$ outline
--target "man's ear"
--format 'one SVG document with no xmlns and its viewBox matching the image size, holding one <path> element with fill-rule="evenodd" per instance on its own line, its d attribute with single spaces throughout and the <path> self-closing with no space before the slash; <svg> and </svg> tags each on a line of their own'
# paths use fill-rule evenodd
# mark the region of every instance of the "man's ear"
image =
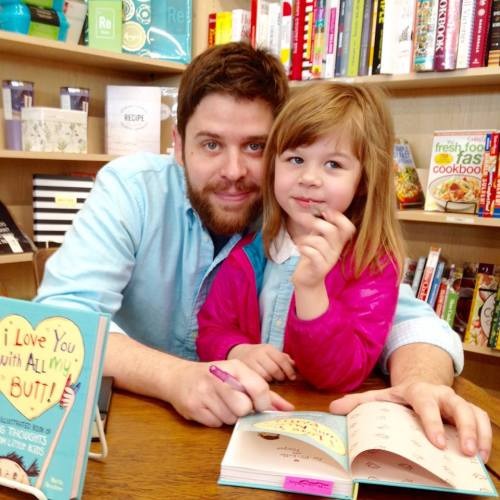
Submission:
<svg viewBox="0 0 500 500">
<path fill-rule="evenodd" d="M 173 134 L 174 150 L 174 155 L 176 160 L 179 165 L 184 166 L 183 155 L 183 146 L 182 139 L 179 132 L 176 125 L 175 127 L 174 125 L 172 133 Z"/>
</svg>

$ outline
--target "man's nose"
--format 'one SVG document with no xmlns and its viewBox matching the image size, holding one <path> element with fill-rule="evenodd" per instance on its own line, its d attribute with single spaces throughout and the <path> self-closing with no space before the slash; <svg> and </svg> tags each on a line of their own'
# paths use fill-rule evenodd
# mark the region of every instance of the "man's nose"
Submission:
<svg viewBox="0 0 500 500">
<path fill-rule="evenodd" d="M 223 167 L 221 173 L 222 176 L 232 181 L 234 181 L 246 175 L 247 171 L 244 155 L 239 151 L 229 151 Z"/>
</svg>

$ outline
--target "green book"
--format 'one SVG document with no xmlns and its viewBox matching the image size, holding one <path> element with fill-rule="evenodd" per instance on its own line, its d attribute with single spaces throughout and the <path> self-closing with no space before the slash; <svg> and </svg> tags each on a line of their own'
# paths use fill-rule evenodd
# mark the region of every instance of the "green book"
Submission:
<svg viewBox="0 0 500 500">
<path fill-rule="evenodd" d="M 88 46 L 92 48 L 110 51 L 120 53 L 122 52 L 122 4 L 121 0 L 89 0 L 88 5 Z"/>
<path fill-rule="evenodd" d="M 361 43 L 364 6 L 365 0 L 353 0 L 352 9 L 352 16 L 350 36 L 349 52 L 348 59 L 347 76 L 353 77 L 358 75 L 359 64 L 361 48 Z"/>
</svg>

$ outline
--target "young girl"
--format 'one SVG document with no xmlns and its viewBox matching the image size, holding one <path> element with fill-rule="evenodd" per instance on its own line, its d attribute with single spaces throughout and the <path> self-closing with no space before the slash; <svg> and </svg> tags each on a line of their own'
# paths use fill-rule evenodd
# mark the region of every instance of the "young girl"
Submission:
<svg viewBox="0 0 500 500">
<path fill-rule="evenodd" d="M 263 181 L 264 220 L 262 234 L 245 236 L 221 266 L 199 315 L 198 355 L 202 361 L 239 358 L 268 380 L 294 379 L 296 370 L 315 387 L 350 392 L 367 378 L 380 355 L 391 325 L 397 301 L 399 277 L 403 252 L 399 226 L 396 218 L 392 160 L 393 132 L 392 120 L 380 94 L 368 87 L 325 82 L 308 86 L 297 92 L 279 114 L 270 133 L 264 156 L 265 167 Z"/>
</svg>

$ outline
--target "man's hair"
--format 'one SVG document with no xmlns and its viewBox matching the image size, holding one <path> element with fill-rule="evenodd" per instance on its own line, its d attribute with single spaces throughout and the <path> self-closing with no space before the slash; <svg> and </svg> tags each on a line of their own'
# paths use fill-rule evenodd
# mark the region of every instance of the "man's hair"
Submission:
<svg viewBox="0 0 500 500">
<path fill-rule="evenodd" d="M 361 274 L 367 267 L 379 269 L 382 256 L 388 252 L 400 270 L 404 253 L 400 227 L 396 215 L 396 205 L 393 164 L 393 151 L 394 135 L 392 117 L 386 105 L 383 92 L 372 87 L 331 82 L 311 84 L 298 90 L 287 103 L 275 121 L 268 138 L 264 155 L 263 199 L 264 204 L 263 238 L 267 253 L 273 240 L 277 236 L 284 221 L 284 214 L 274 195 L 275 159 L 286 150 L 312 144 L 325 135 L 334 132 L 350 140 L 352 151 L 361 164 L 362 173 L 356 195 L 345 214 L 356 227 L 356 236 L 347 248 L 353 251 L 355 275 Z"/>
<path fill-rule="evenodd" d="M 261 99 L 269 104 L 275 117 L 288 98 L 289 92 L 287 77 L 282 64 L 278 59 L 265 50 L 252 48 L 249 44 L 235 42 L 209 48 L 195 58 L 188 66 L 182 76 L 178 93 L 177 128 L 181 138 L 184 142 L 187 123 L 204 97 L 214 93 L 226 94 L 238 99 Z"/>
</svg>

